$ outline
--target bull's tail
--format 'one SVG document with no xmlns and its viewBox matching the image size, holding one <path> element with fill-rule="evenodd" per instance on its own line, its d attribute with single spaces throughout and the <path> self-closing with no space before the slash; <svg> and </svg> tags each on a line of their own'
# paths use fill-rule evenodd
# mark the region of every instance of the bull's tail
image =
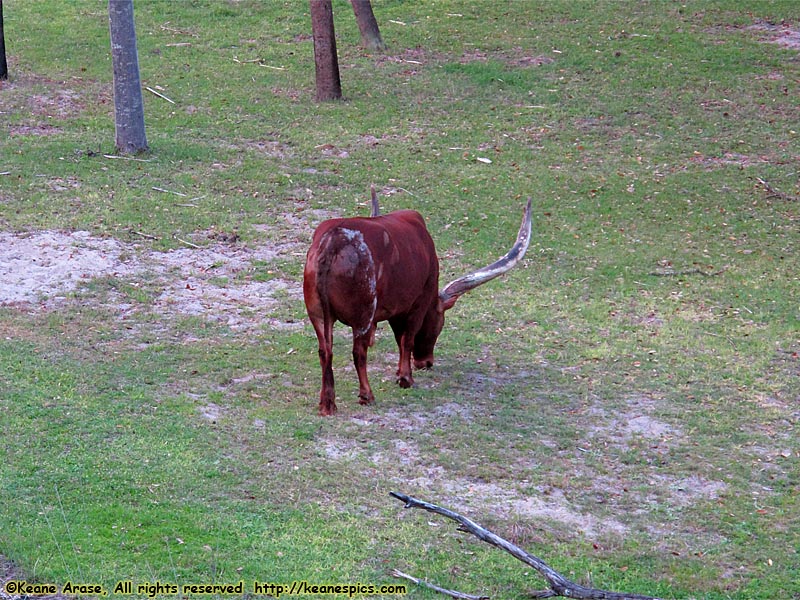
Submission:
<svg viewBox="0 0 800 600">
<path fill-rule="evenodd" d="M 328 323 L 332 321 L 332 315 L 329 288 L 330 273 L 335 251 L 332 247 L 333 241 L 332 231 L 327 231 L 320 241 L 317 253 L 316 266 L 316 291 L 321 306 L 324 322 Z"/>
</svg>

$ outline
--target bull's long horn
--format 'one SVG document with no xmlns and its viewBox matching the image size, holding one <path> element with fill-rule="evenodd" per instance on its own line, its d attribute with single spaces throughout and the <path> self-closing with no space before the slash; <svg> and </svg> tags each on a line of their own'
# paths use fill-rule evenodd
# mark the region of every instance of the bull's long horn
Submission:
<svg viewBox="0 0 800 600">
<path fill-rule="evenodd" d="M 529 198 L 524 212 L 521 226 L 515 243 L 508 253 L 493 263 L 457 279 L 449 283 L 440 291 L 439 296 L 443 303 L 452 305 L 459 296 L 505 273 L 515 266 L 525 255 L 530 241 L 531 231 L 531 199 Z"/>
</svg>

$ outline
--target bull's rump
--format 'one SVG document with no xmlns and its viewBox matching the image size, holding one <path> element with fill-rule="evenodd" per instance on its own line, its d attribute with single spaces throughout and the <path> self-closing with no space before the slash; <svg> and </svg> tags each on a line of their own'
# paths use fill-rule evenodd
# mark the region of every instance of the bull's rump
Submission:
<svg viewBox="0 0 800 600">
<path fill-rule="evenodd" d="M 365 334 L 374 323 L 421 309 L 437 293 L 438 279 L 438 264 L 433 243 L 420 215 L 414 211 L 401 211 L 375 218 L 332 219 L 321 224 L 317 230 L 308 253 L 304 275 L 304 294 L 310 318 L 338 320 L 353 328 L 356 334 Z"/>
</svg>

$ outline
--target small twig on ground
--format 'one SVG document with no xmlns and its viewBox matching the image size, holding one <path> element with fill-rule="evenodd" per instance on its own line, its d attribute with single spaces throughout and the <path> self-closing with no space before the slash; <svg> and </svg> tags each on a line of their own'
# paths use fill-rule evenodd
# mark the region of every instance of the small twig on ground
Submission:
<svg viewBox="0 0 800 600">
<path fill-rule="evenodd" d="M 186 245 L 194 249 L 201 249 L 201 247 L 195 244 L 180 238 L 176 238 L 177 241 Z"/>
<path fill-rule="evenodd" d="M 459 530 L 470 533 L 486 543 L 504 550 L 522 562 L 534 568 L 549 583 L 550 589 L 534 593 L 534 597 L 541 598 L 555 597 L 559 596 L 583 600 L 658 600 L 654 597 L 635 594 L 618 593 L 586 587 L 571 581 L 552 568 L 542 560 L 500 537 L 467 518 L 455 512 L 437 505 L 422 501 L 402 493 L 390 492 L 390 495 L 404 502 L 406 508 L 420 508 L 438 514 L 455 521 L 459 524 Z"/>
<path fill-rule="evenodd" d="M 202 199 L 206 197 L 205 195 L 192 198 L 187 202 L 181 203 L 177 203 L 174 205 L 178 207 L 193 208 L 197 208 L 199 207 L 195 202 Z"/>
<path fill-rule="evenodd" d="M 187 35 L 196 38 L 200 36 L 198 34 L 188 30 L 183 30 L 172 27 L 168 27 L 170 22 L 168 21 L 163 24 L 160 27 L 162 30 L 182 35 Z"/>
<path fill-rule="evenodd" d="M 413 197 L 419 197 L 415 195 L 415 194 L 404 188 L 396 188 L 399 190 L 412 196 Z"/>
<path fill-rule="evenodd" d="M 692 268 L 694 269 L 678 270 L 667 269 L 662 271 L 653 271 L 648 274 L 652 276 L 660 276 L 664 277 L 669 276 L 700 275 L 706 277 L 712 277 L 717 276 L 728 270 L 724 268 L 713 272 L 704 271 L 698 268 Z"/>
<path fill-rule="evenodd" d="M 431 589 L 435 591 L 449 596 L 458 600 L 489 600 L 489 596 L 467 594 L 452 590 L 445 589 L 412 576 L 395 569 L 391 573 L 392 576 L 409 580 L 418 585 Z"/>
<path fill-rule="evenodd" d="M 775 197 L 783 200 L 790 201 L 800 201 L 800 197 L 785 193 L 775 189 L 770 184 L 760 177 L 755 177 L 756 181 L 762 186 L 767 193 L 769 197 Z"/>
<path fill-rule="evenodd" d="M 139 236 L 146 239 L 155 240 L 159 240 L 159 238 L 155 236 L 141 232 L 133 230 L 129 232 L 134 235 Z"/>
<path fill-rule="evenodd" d="M 178 196 L 185 197 L 189 195 L 183 193 L 174 191 L 159 187 L 153 185 L 152 189 L 160 192 L 173 194 Z"/>
<path fill-rule="evenodd" d="M 241 60 L 236 57 L 233 57 L 233 61 L 239 64 L 256 64 L 262 67 L 282 71 L 287 69 L 284 67 L 279 67 L 266 64 L 263 59 L 259 58 L 257 59 Z"/>
<path fill-rule="evenodd" d="M 155 95 L 167 101 L 172 104 L 177 104 L 173 100 L 169 98 L 155 90 L 145 85 L 145 89 Z"/>
<path fill-rule="evenodd" d="M 233 57 L 233 61 L 239 64 L 259 63 L 263 63 L 263 59 L 259 58 L 255 59 L 243 60 L 238 59 L 238 57 Z"/>
<path fill-rule="evenodd" d="M 107 159 L 111 159 L 126 160 L 141 162 L 151 162 L 151 159 L 143 159 L 132 157 L 115 155 L 105 154 L 102 156 Z"/>
</svg>

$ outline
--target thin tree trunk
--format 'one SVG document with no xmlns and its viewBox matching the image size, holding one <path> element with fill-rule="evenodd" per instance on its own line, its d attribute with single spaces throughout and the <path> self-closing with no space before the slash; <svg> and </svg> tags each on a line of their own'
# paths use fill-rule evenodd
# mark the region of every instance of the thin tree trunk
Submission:
<svg viewBox="0 0 800 600">
<path fill-rule="evenodd" d="M 118 151 L 124 154 L 134 154 L 148 150 L 145 132 L 144 113 L 133 10 L 133 0 L 109 0 L 109 18 L 114 88 L 115 125 L 115 144 Z"/>
<path fill-rule="evenodd" d="M 382 51 L 386 49 L 386 46 L 382 39 L 377 21 L 373 12 L 370 0 L 351 0 L 352 5 L 360 32 L 362 45 L 368 50 L 375 51 Z"/>
<path fill-rule="evenodd" d="M 8 69 L 6 57 L 3 17 L 3 1 L 0 0 L 0 80 L 8 80 Z"/>
<path fill-rule="evenodd" d="M 342 96 L 335 36 L 332 5 L 331 0 L 310 0 L 310 6 L 314 47 L 316 82 L 316 97 L 318 101 L 340 100 Z"/>
</svg>

